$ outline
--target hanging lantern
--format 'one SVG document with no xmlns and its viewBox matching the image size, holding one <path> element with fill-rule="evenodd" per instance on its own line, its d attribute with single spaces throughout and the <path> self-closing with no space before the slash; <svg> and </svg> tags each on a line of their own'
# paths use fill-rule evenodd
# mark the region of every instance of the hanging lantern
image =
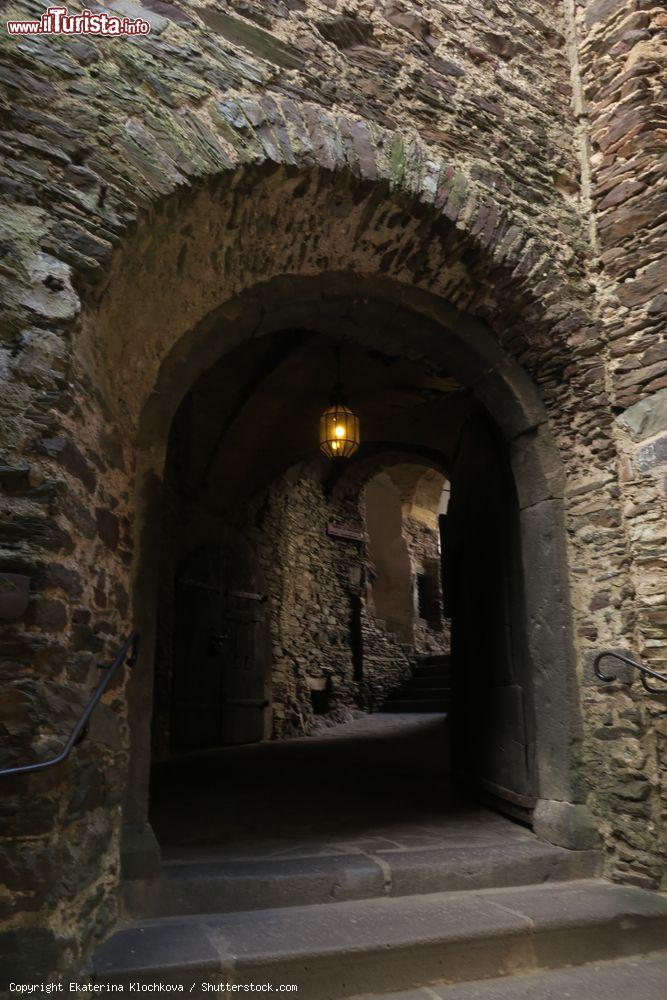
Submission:
<svg viewBox="0 0 667 1000">
<path fill-rule="evenodd" d="M 333 395 L 331 405 L 321 414 L 319 439 L 322 452 L 330 459 L 349 458 L 357 451 L 360 441 L 359 419 L 356 415 L 345 403 L 342 391 L 340 376 L 340 352 L 337 351 L 337 380 Z"/>
<path fill-rule="evenodd" d="M 320 419 L 320 448 L 330 458 L 348 458 L 358 450 L 360 440 L 359 427 L 359 420 L 352 410 L 341 402 L 337 402 L 328 407 L 323 413 Z"/>
</svg>

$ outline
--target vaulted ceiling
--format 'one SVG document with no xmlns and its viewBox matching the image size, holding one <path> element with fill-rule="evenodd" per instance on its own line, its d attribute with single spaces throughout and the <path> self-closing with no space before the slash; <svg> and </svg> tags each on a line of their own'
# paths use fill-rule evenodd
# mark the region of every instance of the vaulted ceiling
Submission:
<svg viewBox="0 0 667 1000">
<path fill-rule="evenodd" d="M 306 330 L 289 330 L 249 342 L 226 356 L 202 376 L 185 399 L 174 422 L 171 452 L 182 494 L 212 510 L 223 510 L 242 502 L 297 462 L 318 460 L 318 420 L 321 412 L 328 404 L 336 378 L 336 341 Z M 366 452 L 388 445 L 437 453 L 445 466 L 454 452 L 461 423 L 477 404 L 446 372 L 425 369 L 421 364 L 350 343 L 341 345 L 341 372 L 346 398 L 361 420 L 362 449 Z M 321 457 L 324 476 L 328 462 Z"/>
</svg>

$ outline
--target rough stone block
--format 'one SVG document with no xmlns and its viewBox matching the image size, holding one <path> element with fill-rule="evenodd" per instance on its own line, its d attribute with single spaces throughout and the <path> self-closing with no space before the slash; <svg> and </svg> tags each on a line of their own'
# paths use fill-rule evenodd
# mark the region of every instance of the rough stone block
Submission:
<svg viewBox="0 0 667 1000">
<path fill-rule="evenodd" d="M 621 415 L 617 417 L 618 423 L 628 431 L 636 441 L 641 441 L 667 430 L 667 387 L 629 407 Z"/>
<path fill-rule="evenodd" d="M 600 836 L 594 819 L 586 805 L 543 799 L 538 801 L 534 813 L 534 829 L 537 836 L 553 844 L 575 850 L 590 850 L 599 846 Z"/>
<path fill-rule="evenodd" d="M 121 868 L 123 877 L 128 880 L 151 878 L 157 874 L 160 864 L 160 848 L 152 828 L 148 822 L 143 824 L 126 825 L 123 830 L 121 853 Z"/>
<path fill-rule="evenodd" d="M 660 468 L 667 465 L 667 434 L 664 434 L 638 449 L 636 456 L 636 463 L 638 471 L 644 473 L 652 472 L 655 468 Z"/>
</svg>

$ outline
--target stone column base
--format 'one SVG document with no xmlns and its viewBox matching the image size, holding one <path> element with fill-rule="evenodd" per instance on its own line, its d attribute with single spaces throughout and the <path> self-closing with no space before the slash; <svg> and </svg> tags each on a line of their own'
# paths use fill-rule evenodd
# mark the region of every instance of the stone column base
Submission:
<svg viewBox="0 0 667 1000">
<path fill-rule="evenodd" d="M 150 879 L 158 874 L 161 863 L 161 854 L 160 847 L 150 824 L 146 822 L 141 824 L 124 825 L 121 848 L 121 876 L 124 881 Z"/>
<path fill-rule="evenodd" d="M 600 835 L 591 812 L 586 805 L 555 800 L 541 799 L 537 802 L 533 815 L 533 830 L 539 838 L 555 845 L 574 850 L 589 850 L 597 848 L 600 844 Z"/>
</svg>

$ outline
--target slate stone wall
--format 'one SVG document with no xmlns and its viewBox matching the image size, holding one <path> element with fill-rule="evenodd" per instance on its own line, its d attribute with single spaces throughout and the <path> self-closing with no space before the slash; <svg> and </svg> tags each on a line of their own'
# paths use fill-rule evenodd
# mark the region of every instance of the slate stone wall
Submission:
<svg viewBox="0 0 667 1000">
<path fill-rule="evenodd" d="M 616 440 L 620 455 L 622 512 L 631 580 L 628 585 L 634 596 L 626 651 L 659 671 L 667 669 L 667 434 L 667 174 L 665 168 L 665 78 L 667 71 L 667 18 L 662 5 L 648 0 L 580 0 L 575 7 L 581 87 L 578 102 L 586 135 L 585 193 L 590 200 L 592 244 L 591 273 L 606 341 L 606 376 L 611 405 L 616 415 Z M 656 853 L 664 859 L 667 846 L 660 833 L 667 823 L 667 721 L 665 696 L 652 697 L 636 685 L 622 684 L 611 698 L 590 694 L 589 714 L 597 723 L 591 743 L 592 753 L 607 770 L 598 798 L 609 798 L 603 827 L 619 844 L 614 870 L 619 879 L 653 887 L 659 877 Z M 615 614 L 611 589 L 603 588 L 592 600 Z"/>
<path fill-rule="evenodd" d="M 403 532 L 407 543 L 414 575 L 425 573 L 429 578 L 429 595 L 432 606 L 432 616 L 427 620 L 416 613 L 414 623 L 415 648 L 418 654 L 437 654 L 450 652 L 450 625 L 444 614 L 440 564 L 440 549 L 437 530 L 416 517 L 408 515 L 403 518 Z"/>
<path fill-rule="evenodd" d="M 318 726 L 349 720 L 354 709 L 374 711 L 411 670 L 412 656 L 378 621 L 366 602 L 365 586 L 366 542 L 332 537 L 327 530 L 331 523 L 364 532 L 360 493 L 327 498 L 323 488 L 321 466 L 296 465 L 239 510 L 222 518 L 193 505 L 183 505 L 172 470 L 171 514 L 163 539 L 160 580 L 162 595 L 158 617 L 159 650 L 156 656 L 155 711 L 152 742 L 158 755 L 168 754 L 173 631 L 175 567 L 187 552 L 187 540 L 196 530 L 197 544 L 214 546 L 229 533 L 247 547 L 267 598 L 271 652 L 271 734 L 273 738 L 308 735 L 315 722 L 309 681 L 331 678 L 331 696 L 327 712 L 317 720 Z M 356 677 L 352 649 L 352 600 L 360 600 L 360 625 L 363 641 L 363 678 Z"/>
<path fill-rule="evenodd" d="M 584 694 L 585 728 L 577 745 L 577 795 L 595 808 L 612 872 L 655 883 L 665 869 L 658 844 L 658 738 L 665 719 L 639 689 L 600 689 L 590 683 L 590 657 L 602 646 L 658 651 L 663 641 L 661 502 L 661 442 L 631 443 L 612 411 L 660 390 L 662 358 L 653 349 L 661 302 L 654 242 L 663 238 L 659 213 L 654 216 L 653 148 L 640 150 L 659 113 L 655 70 L 621 81 L 628 44 L 643 60 L 665 15 L 640 0 L 599 0 L 573 10 L 547 0 L 433 3 L 312 0 L 201 4 L 172 2 L 136 6 L 154 30 L 143 39 L 0 38 L 2 106 L 0 378 L 3 437 L 0 571 L 26 573 L 31 579 L 31 609 L 0 638 L 3 742 L 7 762 L 41 758 L 57 748 L 97 676 L 95 661 L 112 653 L 153 581 L 144 560 L 155 519 L 147 514 L 159 492 L 169 415 L 205 360 L 220 356 L 210 314 L 229 345 L 276 314 L 275 278 L 291 275 L 291 300 L 299 302 L 306 286 L 331 299 L 354 274 L 368 299 L 393 285 L 397 310 L 437 295 L 488 324 L 504 351 L 473 375 L 479 395 L 492 409 L 512 373 L 503 356 L 517 359 L 539 388 L 567 478 L 563 489 L 557 470 L 537 485 L 522 464 L 526 442 L 515 436 L 516 475 L 535 496 L 535 517 L 547 502 L 565 520 L 576 650 Z M 150 713 L 150 699 L 126 673 L 106 699 L 85 743 L 61 770 L 11 781 L 0 806 L 2 948 L 9 973 L 29 965 L 35 977 L 76 969 L 115 916 L 123 794 L 128 768 L 143 754 L 137 734 Z M 622 250 L 622 201 L 604 204 L 609 167 L 652 216 Z M 632 108 L 627 128 L 629 177 L 608 161 L 616 145 L 606 101 Z M 578 51 L 589 110 L 572 113 L 570 78 Z M 578 139 L 606 133 L 604 159 L 589 161 Z M 39 2 L 11 3 L 2 15 L 40 15 Z M 607 231 L 604 251 L 589 239 L 592 217 Z M 523 431 L 511 407 L 502 419 L 509 438 Z M 600 188 L 592 216 L 586 170 Z M 134 792 L 124 815 L 137 818 L 141 796 Z M 635 17 L 615 40 L 627 12 Z"/>
<path fill-rule="evenodd" d="M 234 523 L 256 550 L 267 586 L 271 616 L 273 732 L 277 738 L 310 733 L 314 722 L 308 680 L 331 677 L 332 693 L 327 721 L 345 721 L 353 709 L 376 710 L 391 689 L 397 686 L 410 669 L 411 660 L 399 643 L 382 629 L 372 625 L 364 609 L 364 680 L 355 679 L 351 642 L 352 598 L 364 599 L 365 543 L 330 536 L 327 529 L 330 523 L 364 532 L 359 496 L 326 498 L 319 469 L 306 466 L 291 471 L 253 501 Z"/>
</svg>

